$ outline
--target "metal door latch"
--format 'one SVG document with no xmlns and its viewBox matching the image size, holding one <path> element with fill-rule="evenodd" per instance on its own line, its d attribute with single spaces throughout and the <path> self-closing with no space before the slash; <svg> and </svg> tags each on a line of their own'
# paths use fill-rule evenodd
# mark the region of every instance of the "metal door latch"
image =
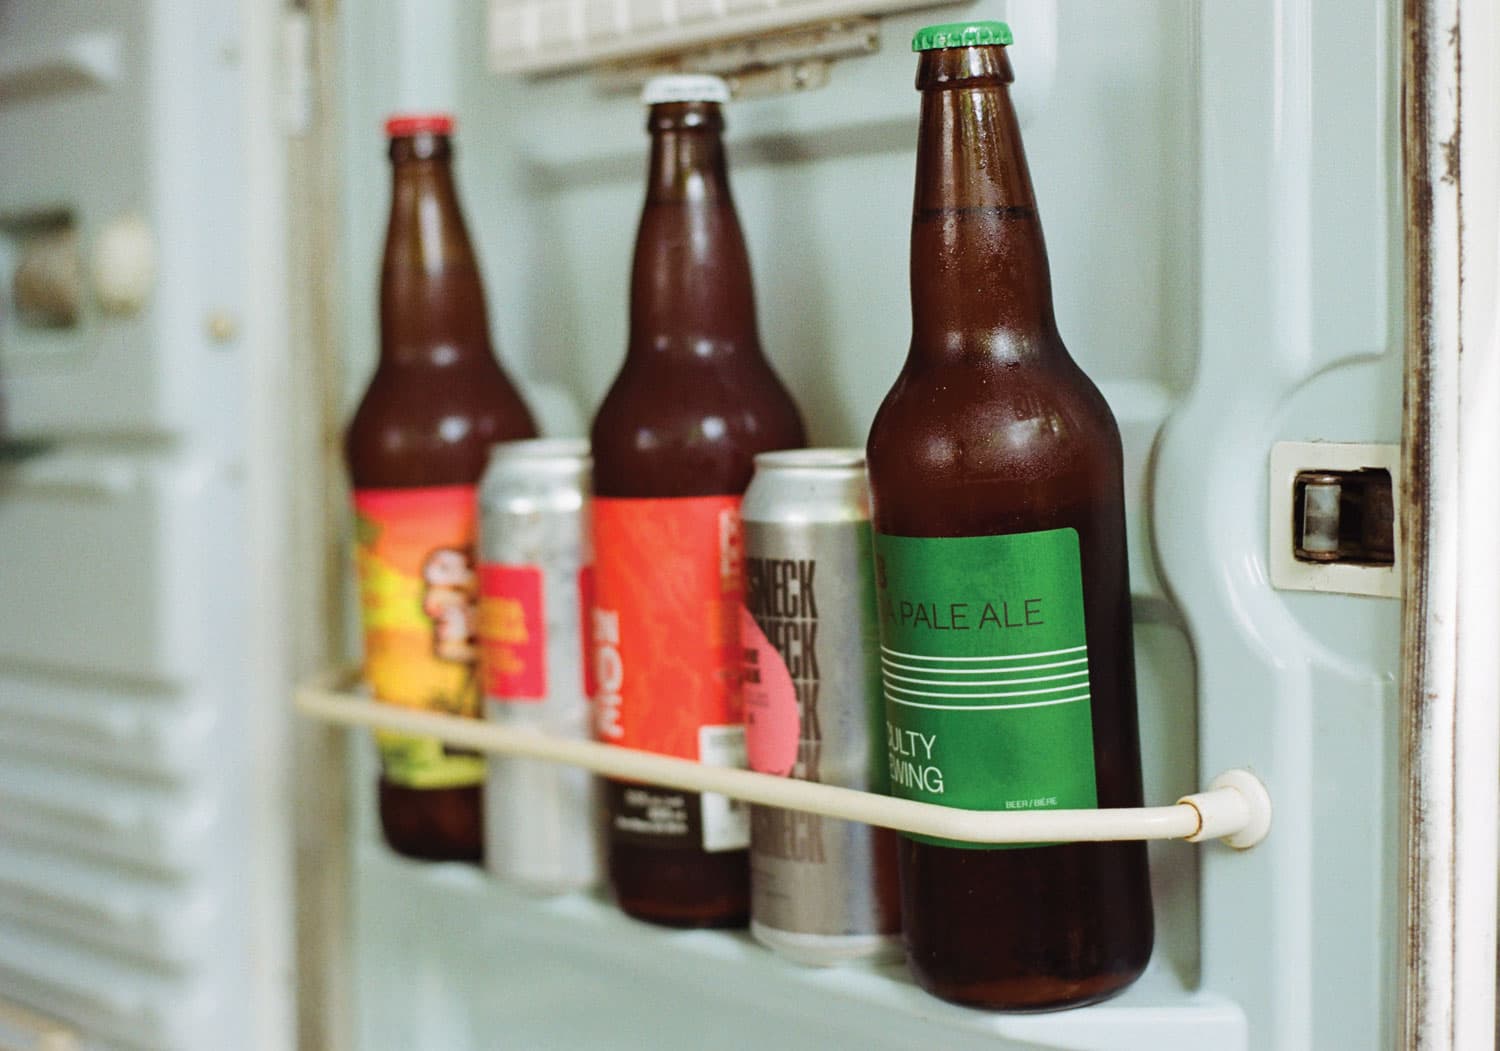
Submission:
<svg viewBox="0 0 1500 1051">
<path fill-rule="evenodd" d="M 1309 590 L 1399 598 L 1399 518 L 1395 501 L 1395 482 L 1400 477 L 1397 445 L 1284 442 L 1273 446 L 1270 468 L 1270 567 L 1273 586 L 1288 590 Z"/>
<path fill-rule="evenodd" d="M 1394 561 L 1394 516 L 1391 472 L 1382 468 L 1366 468 L 1353 471 L 1302 471 L 1294 479 L 1293 499 L 1294 553 L 1299 561 L 1369 565 L 1391 565 Z"/>
</svg>

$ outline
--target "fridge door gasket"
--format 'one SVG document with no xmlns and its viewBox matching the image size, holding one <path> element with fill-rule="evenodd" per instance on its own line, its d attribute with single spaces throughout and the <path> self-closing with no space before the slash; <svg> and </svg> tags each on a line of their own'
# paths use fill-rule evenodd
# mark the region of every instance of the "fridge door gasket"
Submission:
<svg viewBox="0 0 1500 1051">
<path fill-rule="evenodd" d="M 1422 1051 L 1494 1046 L 1496 1031 L 1497 756 L 1500 749 L 1500 649 L 1500 564 L 1493 541 L 1493 525 L 1500 513 L 1492 475 L 1500 454 L 1496 304 L 1499 160 L 1494 129 L 1500 124 L 1500 81 L 1487 57 L 1500 45 L 1500 21 L 1493 4 L 1458 0 L 1411 0 L 1404 9 L 1404 146 L 1407 282 L 1403 505 L 1406 574 L 1402 686 L 1403 879 L 1401 885 L 1403 995 L 1398 1033 L 1402 1047 Z"/>
</svg>

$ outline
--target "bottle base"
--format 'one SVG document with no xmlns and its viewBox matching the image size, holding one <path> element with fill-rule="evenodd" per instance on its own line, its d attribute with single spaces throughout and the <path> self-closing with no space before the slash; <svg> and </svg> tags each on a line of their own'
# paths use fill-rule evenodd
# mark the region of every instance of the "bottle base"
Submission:
<svg viewBox="0 0 1500 1051">
<path fill-rule="evenodd" d="M 828 967 L 857 960 L 894 961 L 902 958 L 900 935 L 821 935 L 781 930 L 752 921 L 750 925 L 751 933 L 758 942 L 786 960 L 810 967 Z"/>
<path fill-rule="evenodd" d="M 615 842 L 608 845 L 607 862 L 610 890 L 617 907 L 632 918 L 662 926 L 677 928 L 744 928 L 749 920 L 749 872 L 747 851 L 709 852 L 694 848 L 680 849 Z"/>
<path fill-rule="evenodd" d="M 378 782 L 380 820 L 384 842 L 393 852 L 413 860 L 481 863 L 484 858 L 481 800 L 479 786 L 435 789 L 412 789 L 394 785 L 382 778 Z"/>
<path fill-rule="evenodd" d="M 635 902 L 616 898 L 616 905 L 624 913 L 633 919 L 659 926 L 678 929 L 743 929 L 748 921 L 748 914 L 744 912 L 716 913 L 697 908 L 676 909 L 657 901 L 647 902 Z"/>
<path fill-rule="evenodd" d="M 457 862 L 473 864 L 482 864 L 484 856 L 482 848 L 459 844 L 436 844 L 422 840 L 405 840 L 386 833 L 382 837 L 386 845 L 393 853 L 410 860 L 430 862 Z"/>
<path fill-rule="evenodd" d="M 1032 976 L 968 983 L 943 983 L 930 981 L 914 965 L 910 970 L 915 981 L 924 991 L 949 1003 L 1005 1013 L 1036 1014 L 1073 1009 L 1108 1000 L 1120 994 L 1139 978 L 1141 971 L 1104 975 L 1093 978 L 1073 980 Z"/>
</svg>

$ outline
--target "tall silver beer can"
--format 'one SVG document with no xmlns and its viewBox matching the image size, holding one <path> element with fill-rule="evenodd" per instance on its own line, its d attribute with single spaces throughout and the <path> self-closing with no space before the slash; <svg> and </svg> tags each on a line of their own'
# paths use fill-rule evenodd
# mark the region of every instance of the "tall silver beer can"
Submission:
<svg viewBox="0 0 1500 1051">
<path fill-rule="evenodd" d="M 855 449 L 809 449 L 761 453 L 742 507 L 746 561 L 745 613 L 742 618 L 746 744 L 751 769 L 875 793 L 886 792 L 879 728 L 883 710 L 868 494 L 863 451 Z M 752 933 L 760 941 L 788 959 L 817 966 L 896 951 L 900 925 L 894 833 L 865 825 L 758 805 L 751 814 Z"/>
<path fill-rule="evenodd" d="M 537 439 L 496 444 L 479 490 L 479 601 L 478 635 L 487 720 L 576 740 L 591 740 L 592 663 L 587 659 L 584 622 L 592 597 L 592 556 L 588 515 L 591 462 L 586 441 Z M 584 770 L 536 760 L 491 756 L 484 794 L 487 868 L 496 875 L 540 893 L 557 893 L 594 885 L 600 876 L 600 842 L 594 778 Z"/>
</svg>

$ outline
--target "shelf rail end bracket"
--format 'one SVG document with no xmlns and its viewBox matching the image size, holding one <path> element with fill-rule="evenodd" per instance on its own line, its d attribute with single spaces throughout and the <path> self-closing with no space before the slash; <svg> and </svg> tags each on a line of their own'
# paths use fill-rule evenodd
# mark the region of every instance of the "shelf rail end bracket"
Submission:
<svg viewBox="0 0 1500 1051">
<path fill-rule="evenodd" d="M 1272 811 L 1270 795 L 1262 781 L 1247 769 L 1232 769 L 1215 777 L 1206 791 L 1181 797 L 1179 803 L 1191 806 L 1199 814 L 1200 828 L 1186 840 L 1193 843 L 1222 838 L 1230 846 L 1241 851 L 1263 842 L 1270 830 Z"/>
</svg>

